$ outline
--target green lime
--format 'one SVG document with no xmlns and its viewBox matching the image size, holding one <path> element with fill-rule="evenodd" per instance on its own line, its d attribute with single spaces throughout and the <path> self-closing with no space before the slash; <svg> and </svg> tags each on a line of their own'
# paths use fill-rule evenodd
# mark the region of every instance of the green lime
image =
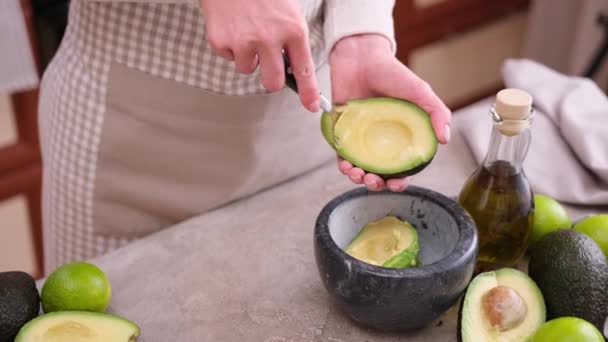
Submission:
<svg viewBox="0 0 608 342">
<path fill-rule="evenodd" d="M 607 257 L 608 255 L 608 214 L 600 214 L 588 217 L 582 220 L 574 225 L 574 229 L 581 232 L 585 234 L 595 241 L 602 250 Z"/>
<path fill-rule="evenodd" d="M 586 342 L 604 342 L 604 338 L 597 328 L 592 324 L 582 319 L 574 317 L 561 317 L 549 321 L 545 323 L 538 329 L 533 337 L 532 336 L 531 342 Z"/>
<path fill-rule="evenodd" d="M 549 233 L 559 229 L 566 229 L 570 228 L 572 224 L 568 214 L 561 204 L 555 200 L 547 196 L 539 194 L 535 194 L 534 199 L 535 203 L 534 220 L 533 228 L 529 244 L 530 246 Z"/>
<path fill-rule="evenodd" d="M 72 311 L 76 310 L 81 311 L 105 312 L 110 300 L 112 291 L 110 283 L 104 272 L 96 266 L 90 263 L 84 262 L 75 262 L 63 265 L 50 274 L 43 286 L 41 292 L 41 301 L 44 312 L 65 311 Z"/>
</svg>

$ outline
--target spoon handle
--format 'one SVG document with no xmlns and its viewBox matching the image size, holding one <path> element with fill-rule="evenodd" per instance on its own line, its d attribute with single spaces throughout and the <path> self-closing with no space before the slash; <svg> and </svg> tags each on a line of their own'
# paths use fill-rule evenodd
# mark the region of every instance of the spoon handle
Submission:
<svg viewBox="0 0 608 342">
<path fill-rule="evenodd" d="M 289 59 L 285 53 L 283 53 L 285 76 L 286 85 L 295 92 L 298 93 L 298 89 L 297 84 L 295 77 L 291 68 L 291 64 Z M 330 101 L 322 94 L 320 94 L 320 106 L 323 111 L 328 112 L 332 112 L 332 105 Z"/>
</svg>

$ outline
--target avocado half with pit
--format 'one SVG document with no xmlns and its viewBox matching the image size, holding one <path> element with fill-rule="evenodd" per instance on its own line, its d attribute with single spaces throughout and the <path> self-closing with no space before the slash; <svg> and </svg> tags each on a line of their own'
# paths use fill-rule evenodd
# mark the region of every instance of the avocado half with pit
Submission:
<svg viewBox="0 0 608 342">
<path fill-rule="evenodd" d="M 96 342 L 100 341 L 131 342 L 136 341 L 140 334 L 140 329 L 136 324 L 129 320 L 121 317 L 105 313 L 82 311 L 59 311 L 44 314 L 33 319 L 23 326 L 16 337 L 14 342 L 55 342 L 62 341 Z"/>
<path fill-rule="evenodd" d="M 412 225 L 393 216 L 387 216 L 379 220 L 367 223 L 345 249 L 345 252 L 355 258 L 372 265 L 394 268 L 404 268 L 418 265 L 418 261 L 419 245 L 417 231 Z"/>
<path fill-rule="evenodd" d="M 372 98 L 352 100 L 341 106 L 336 106 L 332 112 L 323 112 L 321 119 L 321 130 L 326 141 L 340 156 L 354 165 L 368 172 L 376 174 L 386 179 L 391 178 L 410 176 L 419 172 L 429 165 L 436 153 L 438 145 L 438 141 L 432 126 L 430 116 L 418 106 L 408 101 L 400 99 L 387 97 Z"/>
<path fill-rule="evenodd" d="M 482 273 L 476 276 L 470 283 L 461 304 L 459 315 L 459 333 L 458 340 L 464 342 L 475 342 L 484 341 L 488 342 L 511 341 L 528 341 L 546 320 L 546 309 L 544 299 L 538 286 L 528 275 L 518 270 L 510 268 L 503 268 L 498 270 Z"/>
</svg>

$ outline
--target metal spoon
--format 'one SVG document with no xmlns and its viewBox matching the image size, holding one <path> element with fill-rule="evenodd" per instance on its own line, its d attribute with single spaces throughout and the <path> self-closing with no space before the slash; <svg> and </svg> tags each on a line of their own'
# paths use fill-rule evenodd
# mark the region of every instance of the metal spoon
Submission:
<svg viewBox="0 0 608 342">
<path fill-rule="evenodd" d="M 298 93 L 297 83 L 292 70 L 290 61 L 286 54 L 283 53 L 284 65 L 286 81 L 287 86 L 295 92 Z M 328 112 L 332 112 L 332 104 L 321 92 L 320 97 L 320 107 L 323 111 Z"/>
</svg>

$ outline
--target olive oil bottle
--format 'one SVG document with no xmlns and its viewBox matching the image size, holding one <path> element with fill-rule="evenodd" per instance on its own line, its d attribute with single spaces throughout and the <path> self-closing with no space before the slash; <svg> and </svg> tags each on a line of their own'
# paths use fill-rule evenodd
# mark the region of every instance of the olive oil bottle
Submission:
<svg viewBox="0 0 608 342">
<path fill-rule="evenodd" d="M 488 150 L 483 162 L 471 175 L 464 185 L 458 197 L 459 204 L 465 208 L 477 225 L 479 246 L 476 273 L 504 267 L 513 267 L 525 252 L 531 232 L 533 223 L 534 205 L 533 192 L 523 169 L 523 165 L 531 140 L 530 126 L 533 118 L 532 97 L 523 90 L 509 88 L 498 92 L 495 103 L 489 108 L 493 125 Z"/>
</svg>

